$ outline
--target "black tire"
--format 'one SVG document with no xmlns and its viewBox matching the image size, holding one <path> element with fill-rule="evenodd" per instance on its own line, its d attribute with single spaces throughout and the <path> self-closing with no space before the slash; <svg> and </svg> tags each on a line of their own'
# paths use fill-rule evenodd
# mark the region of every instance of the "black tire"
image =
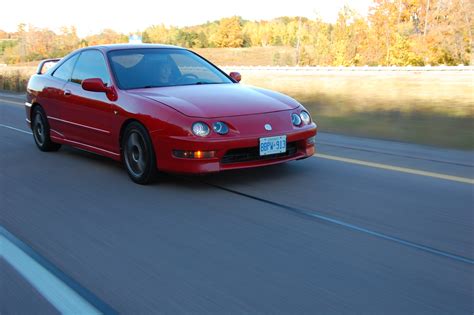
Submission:
<svg viewBox="0 0 474 315">
<path fill-rule="evenodd" d="M 34 140 L 37 146 L 41 151 L 46 152 L 50 152 L 59 150 L 62 144 L 55 143 L 51 140 L 50 135 L 50 127 L 48 122 L 47 117 L 44 111 L 41 107 L 35 107 L 32 113 L 32 129 Z"/>
<path fill-rule="evenodd" d="M 135 183 L 143 185 L 153 182 L 156 178 L 157 170 L 155 153 L 153 147 L 150 137 L 144 126 L 137 122 L 131 122 L 126 128 L 123 135 L 121 144 L 122 150 L 122 156 L 125 167 L 129 176 Z"/>
</svg>

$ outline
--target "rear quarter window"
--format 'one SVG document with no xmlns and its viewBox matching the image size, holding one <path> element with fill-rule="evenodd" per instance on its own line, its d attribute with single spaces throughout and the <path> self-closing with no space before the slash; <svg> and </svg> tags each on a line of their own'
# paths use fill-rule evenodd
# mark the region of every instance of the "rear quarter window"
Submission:
<svg viewBox="0 0 474 315">
<path fill-rule="evenodd" d="M 52 75 L 52 76 L 60 79 L 65 81 L 69 81 L 71 79 L 71 75 L 78 57 L 78 55 L 76 54 L 68 59 L 57 68 Z"/>
</svg>

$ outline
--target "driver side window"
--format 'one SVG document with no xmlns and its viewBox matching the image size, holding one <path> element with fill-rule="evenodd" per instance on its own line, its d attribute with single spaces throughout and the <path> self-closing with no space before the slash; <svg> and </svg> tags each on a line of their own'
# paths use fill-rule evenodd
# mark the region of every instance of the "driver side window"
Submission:
<svg viewBox="0 0 474 315">
<path fill-rule="evenodd" d="M 95 78 L 101 78 L 105 85 L 110 85 L 110 78 L 106 64 L 103 55 L 99 51 L 95 50 L 87 50 L 82 52 L 74 68 L 72 76 L 71 81 L 76 83 L 81 84 L 84 79 Z"/>
</svg>

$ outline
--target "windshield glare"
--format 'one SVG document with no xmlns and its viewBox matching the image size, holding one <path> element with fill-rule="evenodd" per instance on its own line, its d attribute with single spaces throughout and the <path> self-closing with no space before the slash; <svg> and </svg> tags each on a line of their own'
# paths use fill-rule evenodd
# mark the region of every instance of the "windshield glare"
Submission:
<svg viewBox="0 0 474 315">
<path fill-rule="evenodd" d="M 232 81 L 216 68 L 198 56 L 191 52 L 183 49 L 163 48 L 146 48 L 142 49 L 129 49 L 112 51 L 107 54 L 118 85 L 122 89 L 132 89 L 184 85 L 232 83 Z"/>
</svg>

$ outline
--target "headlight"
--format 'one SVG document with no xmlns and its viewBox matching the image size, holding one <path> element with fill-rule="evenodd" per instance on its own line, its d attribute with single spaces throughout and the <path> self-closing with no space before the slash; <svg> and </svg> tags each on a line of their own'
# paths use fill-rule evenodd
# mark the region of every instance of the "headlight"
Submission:
<svg viewBox="0 0 474 315">
<path fill-rule="evenodd" d="M 228 133 L 229 129 L 227 125 L 223 122 L 218 121 L 220 122 L 215 122 L 213 125 L 213 130 L 217 133 L 223 135 Z"/>
<path fill-rule="evenodd" d="M 202 122 L 197 122 L 192 125 L 192 129 L 193 133 L 197 136 L 205 137 L 206 136 L 210 133 L 210 129 L 208 125 Z"/>
<path fill-rule="evenodd" d="M 302 120 L 304 124 L 309 124 L 311 122 L 311 118 L 308 112 L 304 111 L 303 110 L 300 114 L 301 120 Z"/>
<path fill-rule="evenodd" d="M 296 126 L 300 126 L 302 121 L 300 116 L 297 114 L 293 113 L 291 116 L 293 125 Z"/>
</svg>

